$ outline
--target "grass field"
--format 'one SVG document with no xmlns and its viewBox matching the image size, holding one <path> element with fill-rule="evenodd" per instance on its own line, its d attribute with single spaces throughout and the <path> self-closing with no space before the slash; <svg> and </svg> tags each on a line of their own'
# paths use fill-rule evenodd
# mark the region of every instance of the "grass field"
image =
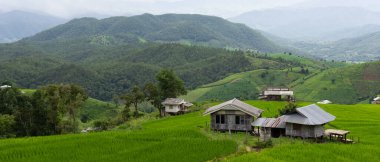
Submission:
<svg viewBox="0 0 380 162">
<path fill-rule="evenodd" d="M 209 117 L 201 115 L 202 111 L 195 112 L 189 114 L 161 119 L 148 118 L 139 120 L 135 129 L 126 129 L 122 126 L 117 130 L 97 133 L 24 138 L 16 139 L 6 139 L 0 140 L 0 161 L 203 161 L 212 160 L 241 161 L 344 161 L 376 161 L 380 160 L 380 121 L 380 105 L 320 105 L 338 118 L 327 127 L 349 130 L 356 141 L 360 136 L 360 143 L 351 144 L 329 143 L 320 144 L 285 138 L 273 139 L 274 147 L 265 149 L 258 152 L 245 152 L 245 146 L 252 146 L 258 137 L 248 136 L 243 133 L 233 134 L 208 132 L 204 124 L 209 121 Z M 287 103 L 283 102 L 246 101 L 250 104 L 265 110 L 263 116 L 268 117 L 275 116 L 279 108 L 283 107 Z M 300 107 L 310 103 L 299 103 Z M 218 103 L 210 103 L 207 107 Z M 248 141 L 244 142 L 247 137 Z"/>
<path fill-rule="evenodd" d="M 192 101 L 226 100 L 233 98 L 239 98 L 243 100 L 248 100 L 257 99 L 262 89 L 268 86 L 278 86 L 282 87 L 287 86 L 296 81 L 303 78 L 305 76 L 297 72 L 296 67 L 293 72 L 287 72 L 287 70 L 257 70 L 234 74 L 216 82 L 208 84 L 189 92 L 186 96 L 182 96 L 185 100 Z"/>
</svg>

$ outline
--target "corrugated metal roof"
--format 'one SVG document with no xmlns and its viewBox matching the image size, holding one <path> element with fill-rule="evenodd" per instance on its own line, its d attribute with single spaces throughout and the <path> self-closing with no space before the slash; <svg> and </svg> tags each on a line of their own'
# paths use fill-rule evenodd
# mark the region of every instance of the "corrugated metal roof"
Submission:
<svg viewBox="0 0 380 162">
<path fill-rule="evenodd" d="M 258 117 L 260 116 L 263 111 L 263 110 L 257 108 L 243 102 L 235 98 L 236 99 L 233 99 L 215 106 L 209 108 L 202 114 L 205 115 L 210 114 L 216 112 L 220 110 L 239 110 L 253 116 Z"/>
<path fill-rule="evenodd" d="M 259 118 L 256 120 L 250 125 L 255 126 L 256 126 L 268 128 L 285 128 L 285 123 L 284 116 L 280 116 L 282 117 L 274 118 Z"/>
<path fill-rule="evenodd" d="M 323 110 L 323 109 L 318 106 L 314 104 L 299 108 L 296 109 L 297 113 L 298 114 L 283 115 L 286 116 L 286 122 L 291 123 L 301 124 L 306 125 L 319 125 L 327 123 L 332 121 L 335 120 L 336 117 Z"/>
<path fill-rule="evenodd" d="M 178 105 L 184 103 L 185 103 L 184 99 L 176 98 L 169 98 L 165 99 L 162 103 L 164 105 Z"/>
<path fill-rule="evenodd" d="M 380 100 L 380 97 L 377 97 L 372 100 L 376 101 Z"/>
</svg>

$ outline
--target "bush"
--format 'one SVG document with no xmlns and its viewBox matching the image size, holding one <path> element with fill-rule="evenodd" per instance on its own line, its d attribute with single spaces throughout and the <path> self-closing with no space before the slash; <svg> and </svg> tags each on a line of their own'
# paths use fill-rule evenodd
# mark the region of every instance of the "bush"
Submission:
<svg viewBox="0 0 380 162">
<path fill-rule="evenodd" d="M 268 148 L 273 147 L 273 144 L 271 140 L 267 140 L 269 141 L 259 141 L 254 144 L 256 144 L 256 148 Z"/>
<path fill-rule="evenodd" d="M 10 115 L 0 115 L 0 137 L 6 137 L 15 136 L 10 132 L 12 132 L 12 128 L 15 123 L 14 116 Z"/>
<path fill-rule="evenodd" d="M 110 121 L 106 120 L 97 120 L 96 122 L 95 120 L 93 124 L 96 129 L 101 130 L 108 130 L 112 125 Z"/>
</svg>

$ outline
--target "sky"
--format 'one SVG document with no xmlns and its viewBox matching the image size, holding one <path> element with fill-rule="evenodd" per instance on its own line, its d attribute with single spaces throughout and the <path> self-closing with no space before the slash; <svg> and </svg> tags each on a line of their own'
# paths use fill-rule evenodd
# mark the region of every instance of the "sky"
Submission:
<svg viewBox="0 0 380 162">
<path fill-rule="evenodd" d="M 104 17 L 113 16 L 123 16 L 140 14 L 145 13 L 159 14 L 170 13 L 191 13 L 211 15 L 227 18 L 236 16 L 247 11 L 268 9 L 282 7 L 314 7 L 337 6 L 346 6 L 367 8 L 367 9 L 380 11 L 380 4 L 379 0 L 0 0 L 0 11 L 5 12 L 13 10 L 31 11 L 45 13 L 59 17 L 66 18 L 70 18 L 86 16 Z"/>
</svg>

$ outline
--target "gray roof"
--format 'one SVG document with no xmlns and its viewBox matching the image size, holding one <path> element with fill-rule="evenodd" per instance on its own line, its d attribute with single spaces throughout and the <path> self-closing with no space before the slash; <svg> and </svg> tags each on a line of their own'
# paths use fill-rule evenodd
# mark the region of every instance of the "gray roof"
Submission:
<svg viewBox="0 0 380 162">
<path fill-rule="evenodd" d="M 321 125 L 332 121 L 335 120 L 336 117 L 323 110 L 323 109 L 318 106 L 314 104 L 299 108 L 296 109 L 297 113 L 297 114 L 284 115 L 285 117 L 285 121 L 288 123 L 293 123 L 307 125 Z"/>
<path fill-rule="evenodd" d="M 275 91 L 277 90 L 273 91 L 267 90 L 263 92 L 263 95 L 267 96 L 268 95 L 280 95 L 289 96 L 293 96 L 294 94 L 294 92 L 292 91 Z"/>
<path fill-rule="evenodd" d="M 165 99 L 162 103 L 164 105 L 179 105 L 183 103 L 185 103 L 184 99 L 176 98 L 169 98 Z"/>
<path fill-rule="evenodd" d="M 251 125 L 254 126 L 269 128 L 285 128 L 285 122 L 284 118 L 286 117 L 282 116 L 278 118 L 259 118 L 252 123 Z"/>
<path fill-rule="evenodd" d="M 222 110 L 239 110 L 250 115 L 257 117 L 259 117 L 263 111 L 264 110 L 259 109 L 241 101 L 235 98 L 236 99 L 233 99 L 215 106 L 209 108 L 202 114 L 205 115 L 209 114 Z"/>
</svg>

